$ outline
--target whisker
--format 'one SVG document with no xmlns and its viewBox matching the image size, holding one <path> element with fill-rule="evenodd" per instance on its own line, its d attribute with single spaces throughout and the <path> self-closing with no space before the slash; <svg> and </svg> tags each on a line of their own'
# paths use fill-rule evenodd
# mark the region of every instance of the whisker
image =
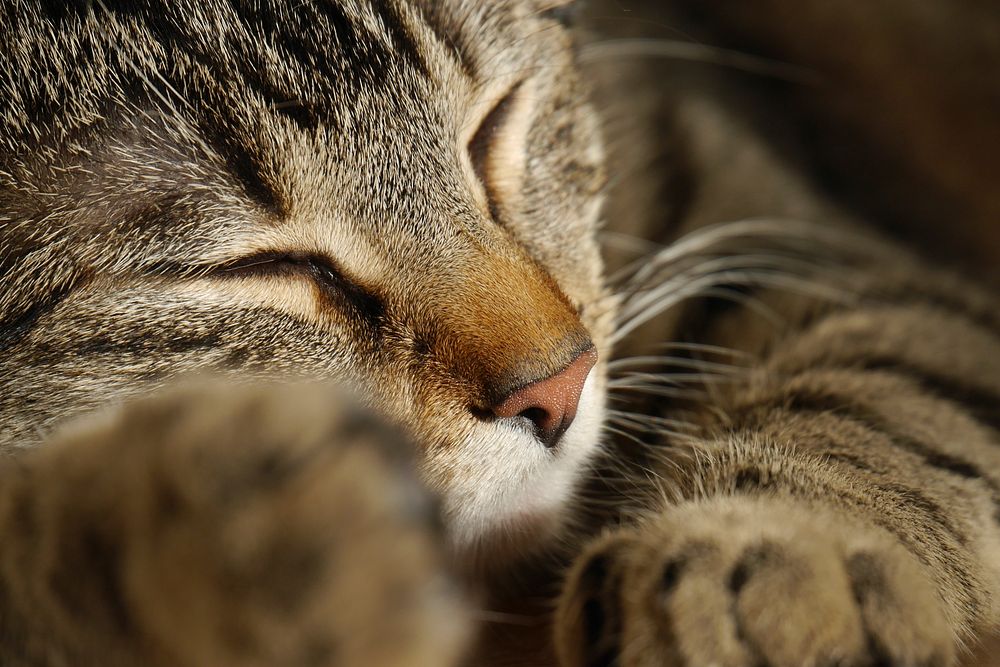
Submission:
<svg viewBox="0 0 1000 667">
<path fill-rule="evenodd" d="M 702 275 L 729 270 L 766 269 L 794 272 L 805 274 L 814 273 L 822 267 L 812 258 L 795 258 L 773 252 L 751 253 L 742 251 L 716 257 L 698 258 L 698 263 L 683 269 L 677 268 L 667 280 L 676 281 L 683 277 Z M 661 279 L 653 287 L 645 288 L 646 282 L 633 281 L 623 304 L 624 308 L 642 308 L 641 304 L 633 306 L 633 299 L 641 298 L 664 288 L 665 281 Z M 650 276 L 647 280 L 654 278 Z"/>
<path fill-rule="evenodd" d="M 649 445 L 637 437 L 632 434 L 614 427 L 607 423 L 601 428 L 605 431 L 625 438 L 644 447 L 648 447 Z"/>
<path fill-rule="evenodd" d="M 871 240 L 866 238 L 866 243 L 859 243 L 854 237 L 817 225 L 796 220 L 764 218 L 756 218 L 722 223 L 705 227 L 688 234 L 647 257 L 636 262 L 637 270 L 628 282 L 642 284 L 668 264 L 694 257 L 713 248 L 721 249 L 723 243 L 737 239 L 749 240 L 759 239 L 768 241 L 772 249 L 799 250 L 806 253 L 806 257 L 816 260 L 822 259 L 816 252 L 817 246 L 827 249 L 836 249 L 859 254 L 868 253 L 872 245 Z"/>
<path fill-rule="evenodd" d="M 850 303 L 853 295 L 843 290 L 839 290 L 827 283 L 780 275 L 776 272 L 746 271 L 732 270 L 711 274 L 691 280 L 687 276 L 684 281 L 670 280 L 641 301 L 642 308 L 636 306 L 625 311 L 625 319 L 620 321 L 612 338 L 612 343 L 620 342 L 623 338 L 640 326 L 681 302 L 704 294 L 705 290 L 717 288 L 721 284 L 742 284 L 748 286 L 773 287 L 780 288 L 791 292 L 840 303 Z"/>
<path fill-rule="evenodd" d="M 691 342 L 681 341 L 669 341 L 654 345 L 654 349 L 669 350 L 673 349 L 710 354 L 716 354 L 722 356 L 738 357 L 747 360 L 753 359 L 753 356 L 743 351 L 716 345 Z"/>
<path fill-rule="evenodd" d="M 619 394 L 625 392 L 632 392 L 677 399 L 692 400 L 704 400 L 708 397 L 704 391 L 688 389 L 680 389 L 650 385 L 637 385 L 635 386 L 620 386 L 614 388 L 614 394 Z M 612 395 L 609 400 L 627 400 L 625 397 Z"/>
<path fill-rule="evenodd" d="M 585 45 L 581 50 L 580 60 L 585 63 L 624 58 L 661 58 L 708 64 L 734 69 L 753 74 L 800 84 L 816 85 L 821 79 L 814 71 L 795 65 L 729 49 L 686 41 L 644 38 L 631 38 L 600 41 Z"/>
<path fill-rule="evenodd" d="M 730 381 L 734 379 L 732 373 L 712 373 L 708 372 L 698 373 L 679 373 L 661 374 L 650 372 L 631 371 L 609 380 L 609 387 L 633 386 L 644 383 L 653 386 L 667 385 L 672 386 L 683 386 L 693 382 Z"/>
<path fill-rule="evenodd" d="M 608 366 L 609 372 L 638 366 L 661 365 L 670 365 L 685 368 L 718 370 L 723 372 L 742 371 L 746 367 L 708 361 L 686 357 L 680 357 L 668 355 L 652 355 L 620 358 L 609 362 Z"/>
</svg>

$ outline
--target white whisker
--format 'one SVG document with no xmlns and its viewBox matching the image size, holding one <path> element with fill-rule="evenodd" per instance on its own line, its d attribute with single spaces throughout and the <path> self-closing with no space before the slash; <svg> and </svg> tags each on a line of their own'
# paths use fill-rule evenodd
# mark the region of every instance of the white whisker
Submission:
<svg viewBox="0 0 1000 667">
<path fill-rule="evenodd" d="M 749 286 L 772 287 L 782 288 L 788 291 L 835 302 L 850 302 L 851 294 L 843 290 L 839 290 L 828 284 L 789 276 L 783 276 L 773 272 L 767 273 L 759 271 L 732 270 L 713 273 L 693 279 L 687 276 L 668 281 L 641 300 L 641 308 L 637 305 L 628 309 L 624 320 L 619 323 L 612 338 L 612 343 L 617 343 L 637 328 L 683 301 L 700 296 L 708 289 L 716 288 L 721 284 L 741 284 Z"/>
<path fill-rule="evenodd" d="M 700 370 L 715 370 L 723 372 L 742 371 L 745 367 L 728 364 L 724 364 L 686 357 L 681 357 L 666 355 L 660 355 L 652 356 L 643 356 L 627 357 L 614 360 L 608 364 L 608 369 L 613 372 L 622 369 L 655 365 L 667 365 Z"/>
<path fill-rule="evenodd" d="M 586 45 L 581 50 L 581 62 L 594 62 L 623 58 L 661 58 L 709 64 L 800 84 L 815 84 L 820 80 L 815 72 L 798 66 L 733 50 L 686 41 L 642 38 L 630 38 L 601 41 Z"/>
</svg>

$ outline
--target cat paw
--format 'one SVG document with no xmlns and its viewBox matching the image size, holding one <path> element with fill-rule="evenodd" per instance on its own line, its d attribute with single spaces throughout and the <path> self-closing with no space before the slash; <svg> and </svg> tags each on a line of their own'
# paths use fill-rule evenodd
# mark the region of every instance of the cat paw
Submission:
<svg viewBox="0 0 1000 667">
<path fill-rule="evenodd" d="M 699 667 L 924 666 L 943 667 L 954 664 L 956 639 L 936 590 L 915 558 L 886 534 L 778 501 L 730 498 L 675 507 L 637 527 L 615 531 L 596 541 L 571 569 L 557 613 L 556 638 L 561 664 L 567 667 L 606 665 Z"/>
<path fill-rule="evenodd" d="M 23 482 L 39 494 L 34 521 L 48 526 L 47 552 L 40 553 L 38 579 L 46 581 L 48 629 L 62 628 L 75 664 L 87 664 L 90 656 L 112 655 L 112 648 L 142 664 L 183 666 L 370 665 L 379 667 L 454 663 L 465 636 L 458 592 L 448 579 L 432 501 L 413 478 L 406 444 L 381 422 L 350 404 L 338 392 L 318 387 L 242 388 L 208 382 L 141 401 L 89 425 L 75 425 L 27 462 Z"/>
</svg>

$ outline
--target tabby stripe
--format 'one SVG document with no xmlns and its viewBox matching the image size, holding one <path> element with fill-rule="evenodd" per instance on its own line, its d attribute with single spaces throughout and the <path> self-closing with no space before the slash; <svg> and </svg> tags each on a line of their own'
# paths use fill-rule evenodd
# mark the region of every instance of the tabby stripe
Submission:
<svg viewBox="0 0 1000 667">
<path fill-rule="evenodd" d="M 867 359 L 862 367 L 866 370 L 885 372 L 911 381 L 936 399 L 962 408 L 984 425 L 992 429 L 996 435 L 995 440 L 1000 446 L 1000 395 L 990 388 L 972 386 L 958 378 L 946 377 L 929 369 L 919 367 L 902 360 L 882 357 Z"/>
<path fill-rule="evenodd" d="M 908 283 L 896 289 L 880 292 L 876 296 L 879 302 L 886 302 L 898 306 L 903 306 L 932 307 L 946 312 L 962 319 L 971 324 L 990 331 L 1000 337 L 1000 319 L 994 314 L 988 313 L 953 294 L 936 290 L 936 285 L 922 284 L 913 285 Z"/>
<path fill-rule="evenodd" d="M 441 21 L 441 8 L 428 7 L 421 3 L 414 4 L 410 3 L 409 6 L 416 10 L 422 21 L 440 45 L 444 46 L 455 62 L 469 78 L 475 79 L 477 75 L 476 69 L 473 64 L 473 60 L 470 56 L 467 45 L 457 39 L 458 31 L 448 29 Z"/>
<path fill-rule="evenodd" d="M 882 484 L 874 482 L 870 482 L 874 488 L 894 496 L 914 514 L 922 514 L 952 537 L 955 542 L 962 547 L 966 547 L 968 543 L 968 536 L 957 527 L 949 517 L 947 511 L 938 503 L 914 488 L 903 484 Z"/>
<path fill-rule="evenodd" d="M 786 408 L 798 412 L 823 413 L 844 421 L 849 421 L 870 431 L 883 435 L 899 448 L 918 456 L 928 465 L 966 479 L 981 479 L 1000 497 L 1000 485 L 985 477 L 983 471 L 970 461 L 942 452 L 910 436 L 900 433 L 878 413 L 845 397 L 834 395 L 807 394 L 800 391 L 793 395 L 788 403 L 785 396 L 781 398 Z"/>
<path fill-rule="evenodd" d="M 844 397 L 833 395 L 822 395 L 797 392 L 789 402 L 787 396 L 773 397 L 772 408 L 825 415 L 884 436 L 896 447 L 917 456 L 927 465 L 961 478 L 980 481 L 989 489 L 1000 521 L 1000 484 L 985 475 L 981 469 L 973 463 L 940 451 L 907 435 L 899 433 L 878 414 Z M 941 515 L 941 508 L 915 490 L 909 488 L 907 492 L 915 503 L 926 511 L 964 546 L 966 539 L 952 524 Z M 870 474 L 880 475 L 868 465 L 852 457 L 839 454 L 828 456 L 831 460 L 839 460 Z M 736 428 L 753 428 L 748 426 Z"/>
<path fill-rule="evenodd" d="M 153 352 L 163 352 L 173 354 L 181 354 L 199 350 L 216 348 L 221 346 L 223 338 L 216 332 L 194 335 L 171 334 L 167 332 L 161 337 L 151 337 L 147 332 L 124 338 L 111 338 L 105 335 L 100 335 L 85 339 L 77 343 L 71 350 L 78 356 L 86 356 L 110 354 L 121 355 L 129 354 L 136 355 L 144 355 Z"/>
<path fill-rule="evenodd" d="M 843 370 L 853 369 L 885 372 L 910 381 L 924 389 L 930 395 L 957 407 L 964 407 L 967 413 L 998 434 L 996 440 L 1000 445 L 1000 382 L 995 387 L 981 382 L 972 385 L 969 378 L 948 377 L 936 371 L 916 364 L 910 358 L 883 355 L 875 356 L 858 351 L 830 360 L 821 355 L 810 359 L 808 368 L 814 370 L 820 369 Z M 995 334 L 989 324 L 956 303 L 953 308 L 940 308 L 953 319 L 961 320 L 974 331 L 995 338 L 997 345 L 981 351 L 986 356 L 1000 349 L 1000 334 Z M 801 334 L 806 335 L 830 320 L 849 312 L 843 307 L 835 307 L 812 320 L 802 327 Z M 804 370 L 798 362 L 792 372 Z"/>
<path fill-rule="evenodd" d="M 338 2 L 317 2 L 314 6 L 325 14 L 328 19 L 335 38 L 336 46 L 346 56 L 355 56 L 362 51 L 361 44 L 369 40 L 359 36 L 357 27 L 339 6 Z"/>
<path fill-rule="evenodd" d="M 408 26 L 406 17 L 402 16 L 396 0 L 373 0 L 373 7 L 388 32 L 397 53 L 402 54 L 409 63 L 425 77 L 430 77 L 430 70 L 422 54 L 415 37 Z"/>
<path fill-rule="evenodd" d="M 898 538 L 903 546 L 921 561 L 932 568 L 946 571 L 960 591 L 973 590 L 972 574 L 965 564 L 967 560 L 963 555 L 964 540 L 948 524 L 938 521 L 942 508 L 914 489 L 900 485 L 886 485 L 870 482 L 870 488 L 892 497 L 897 504 L 913 514 L 914 521 L 923 514 L 927 521 L 923 526 L 924 531 L 935 536 L 935 549 L 929 552 L 922 549 L 924 543 L 916 540 L 896 522 L 886 518 L 884 512 L 878 511 L 868 495 L 857 491 L 850 486 L 834 486 L 823 476 L 810 476 L 808 480 L 803 479 L 801 469 L 792 474 L 773 470 L 768 465 L 766 475 L 768 479 L 767 488 L 780 489 L 784 492 L 814 502 L 820 502 L 849 497 L 849 502 L 857 504 L 869 511 L 866 516 L 872 523 Z M 742 492 L 765 487 L 752 485 L 754 479 L 761 480 L 764 476 L 758 463 L 756 469 L 744 465 L 731 471 L 734 475 L 732 482 L 735 489 L 738 476 L 743 483 Z M 979 614 L 979 603 L 966 594 L 965 603 L 974 616 Z M 929 561 L 928 556 L 936 551 L 942 557 L 935 562 Z M 748 428 L 745 433 L 750 434 L 757 430 Z M 928 509 L 938 515 L 927 515 Z"/>
<path fill-rule="evenodd" d="M 255 202 L 265 211 L 279 219 L 286 219 L 290 210 L 290 204 L 279 189 L 266 177 L 266 169 L 263 159 L 242 143 L 238 137 L 230 136 L 223 130 L 217 127 L 214 120 L 209 119 L 199 124 L 199 133 L 225 161 L 229 171 L 236 179 L 249 199 Z"/>
<path fill-rule="evenodd" d="M 61 284 L 26 309 L 0 321 L 0 353 L 4 352 L 16 345 L 32 330 L 39 320 L 59 306 L 72 292 L 81 287 L 88 281 L 84 276 L 77 276 Z"/>
<path fill-rule="evenodd" d="M 838 462 L 870 475 L 883 475 L 887 474 L 885 470 L 881 470 L 874 467 L 867 461 L 859 457 L 840 452 L 834 453 L 825 453 L 824 458 L 830 461 Z"/>
<path fill-rule="evenodd" d="M 241 59 L 234 65 L 246 87 L 258 93 L 268 107 L 276 113 L 289 119 L 301 130 L 305 132 L 311 132 L 316 130 L 319 124 L 319 118 L 313 105 L 310 101 L 302 99 L 299 95 L 279 86 L 277 82 L 267 79 L 262 75 L 266 70 L 262 65 L 252 62 L 248 59 Z"/>
</svg>

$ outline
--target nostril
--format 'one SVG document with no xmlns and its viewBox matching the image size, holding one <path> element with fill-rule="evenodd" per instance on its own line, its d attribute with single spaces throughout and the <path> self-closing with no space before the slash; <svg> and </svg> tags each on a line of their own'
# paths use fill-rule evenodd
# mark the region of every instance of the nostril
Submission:
<svg viewBox="0 0 1000 667">
<path fill-rule="evenodd" d="M 574 415 L 568 415 L 559 403 L 553 402 L 546 406 L 534 405 L 523 409 L 512 416 L 524 418 L 533 424 L 536 437 L 548 448 L 552 448 L 556 446 L 561 437 L 572 421 Z M 496 415 L 500 417 L 511 416 L 502 411 L 497 411 Z M 534 402 L 545 403 L 544 398 Z"/>
<path fill-rule="evenodd" d="M 494 416 L 502 418 L 522 417 L 531 421 L 534 425 L 537 437 L 547 447 L 551 448 L 556 446 L 575 418 L 585 382 L 597 359 L 597 353 L 595 347 L 590 347 L 574 359 L 566 368 L 551 376 L 530 384 L 514 392 L 493 409 Z"/>
<path fill-rule="evenodd" d="M 536 435 L 547 448 L 555 447 L 561 437 L 572 421 L 572 416 L 568 420 L 565 414 L 557 414 L 540 407 L 530 407 L 520 412 L 517 416 L 525 418 L 533 423 Z"/>
<path fill-rule="evenodd" d="M 530 407 L 520 412 L 517 416 L 525 418 L 534 423 L 538 429 L 545 429 L 553 419 L 552 415 L 544 409 L 539 407 Z"/>
</svg>

